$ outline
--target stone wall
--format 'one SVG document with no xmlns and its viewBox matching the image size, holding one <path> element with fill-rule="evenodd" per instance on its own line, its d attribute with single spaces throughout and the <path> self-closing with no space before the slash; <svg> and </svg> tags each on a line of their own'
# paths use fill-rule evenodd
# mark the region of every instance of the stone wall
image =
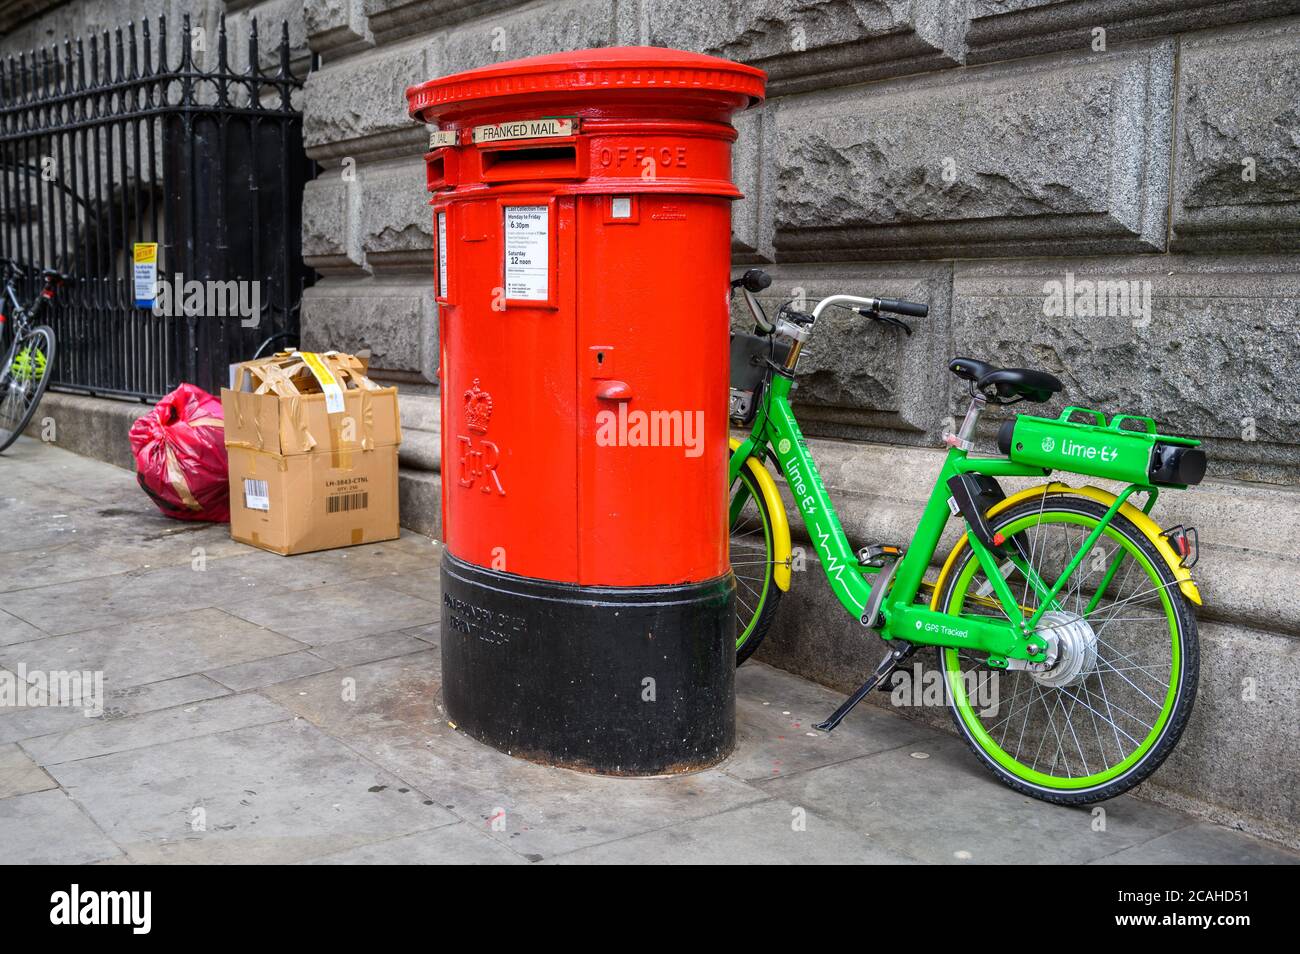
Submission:
<svg viewBox="0 0 1300 954">
<path fill-rule="evenodd" d="M 431 225 L 422 181 L 423 130 L 406 120 L 402 90 L 421 80 L 505 59 L 590 46 L 647 43 L 708 52 L 760 65 L 770 74 L 770 100 L 739 119 L 734 173 L 746 195 L 733 214 L 735 263 L 761 264 L 775 276 L 767 302 L 840 291 L 926 300 L 932 311 L 910 338 L 845 316 L 824 321 L 803 363 L 796 400 L 855 539 L 906 539 L 938 461 L 937 440 L 962 408 L 962 393 L 944 367 L 958 353 L 1049 369 L 1066 383 L 1068 402 L 1154 414 L 1168 429 L 1205 438 L 1213 462 L 1209 482 L 1194 494 L 1168 494 L 1156 515 L 1204 527 L 1205 656 L 1200 708 L 1184 745 L 1146 793 L 1285 841 L 1300 838 L 1293 792 L 1300 777 L 1294 746 L 1300 661 L 1296 519 L 1300 390 L 1300 7 L 1298 0 L 874 0 L 479 0 L 307 0 L 308 43 L 324 60 L 306 86 L 308 151 L 326 167 L 306 196 L 306 254 L 322 275 L 304 308 L 305 335 L 319 346 L 372 347 L 377 365 L 406 387 L 414 425 L 403 487 L 408 522 L 436 533 L 436 323 L 430 288 Z M 761 658 L 841 688 L 856 686 L 877 651 L 837 613 L 813 567 L 798 584 Z M 1063 310 L 1047 303 L 1052 283 L 1125 282 L 1130 301 L 1087 299 Z M 1241 680 L 1253 679 L 1262 702 L 1242 703 Z"/>
<path fill-rule="evenodd" d="M 516 56 L 615 43 L 671 45 L 742 59 L 770 70 L 772 98 L 740 120 L 735 174 L 748 196 L 734 210 L 736 262 L 769 264 L 776 279 L 770 300 L 846 287 L 923 296 L 934 309 L 917 336 L 904 340 L 843 323 L 824 330 L 809 353 L 799 395 L 810 434 L 931 446 L 960 399 L 940 360 L 955 349 L 1048 368 L 1066 381 L 1072 401 L 1148 411 L 1169 427 L 1208 439 L 1217 477 L 1293 484 L 1300 470 L 1286 423 L 1300 412 L 1294 254 L 1300 247 L 1300 20 L 1300 2 L 1072 2 L 917 0 L 865 3 L 776 0 L 553 0 L 541 3 L 359 0 L 308 0 L 307 39 L 324 63 L 307 81 L 306 136 L 309 152 L 327 168 L 306 197 L 307 259 L 325 275 L 305 311 L 309 333 L 324 341 L 371 345 L 378 365 L 411 384 L 433 382 L 436 331 L 427 280 L 432 231 L 420 181 L 423 132 L 405 118 L 403 89 L 424 79 Z M 1046 314 L 1044 284 L 1067 279 L 1133 283 L 1150 301 L 1150 314 Z"/>
</svg>

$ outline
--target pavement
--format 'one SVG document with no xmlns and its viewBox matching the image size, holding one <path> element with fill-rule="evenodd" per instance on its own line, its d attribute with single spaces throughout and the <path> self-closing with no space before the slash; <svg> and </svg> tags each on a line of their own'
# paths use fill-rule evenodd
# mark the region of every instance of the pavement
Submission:
<svg viewBox="0 0 1300 954">
<path fill-rule="evenodd" d="M 736 753 L 716 768 L 668 779 L 603 778 L 517 760 L 473 741 L 450 724 L 440 705 L 438 545 L 411 532 L 392 542 L 286 558 L 232 542 L 225 526 L 181 523 L 161 517 L 127 471 L 25 438 L 0 458 L 0 687 L 69 672 L 103 673 L 102 711 L 0 697 L 0 862 L 7 863 L 919 863 L 1297 863 L 1300 855 L 1130 795 L 1091 809 L 1062 809 L 1018 795 L 990 778 L 958 739 L 882 708 L 863 706 L 829 737 L 810 728 L 841 701 L 833 691 L 752 660 L 738 671 Z"/>
</svg>

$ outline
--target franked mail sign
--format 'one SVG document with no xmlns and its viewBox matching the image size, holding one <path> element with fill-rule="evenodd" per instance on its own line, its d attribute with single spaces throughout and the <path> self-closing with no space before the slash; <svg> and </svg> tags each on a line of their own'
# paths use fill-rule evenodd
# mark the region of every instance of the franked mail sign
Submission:
<svg viewBox="0 0 1300 954">
<path fill-rule="evenodd" d="M 497 124 L 477 126 L 473 130 L 473 142 L 477 144 L 524 139 L 562 137 L 573 135 L 573 120 L 569 118 L 545 118 L 528 120 L 509 121 Z"/>
</svg>

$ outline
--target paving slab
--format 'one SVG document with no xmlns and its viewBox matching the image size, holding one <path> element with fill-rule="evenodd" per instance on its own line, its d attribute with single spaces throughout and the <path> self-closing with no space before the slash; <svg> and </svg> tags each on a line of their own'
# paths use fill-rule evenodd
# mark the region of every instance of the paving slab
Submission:
<svg viewBox="0 0 1300 954">
<path fill-rule="evenodd" d="M 398 578 L 427 566 L 431 559 L 436 563 L 436 556 L 426 538 L 422 547 L 400 539 L 280 558 L 304 574 L 305 585 L 318 586 L 323 584 L 374 579 L 385 584 L 392 578 Z"/>
<path fill-rule="evenodd" d="M 403 836 L 388 841 L 362 846 L 305 863 L 314 865 L 364 865 L 387 864 L 391 865 L 484 864 L 527 864 L 527 860 L 463 821 L 426 831 Z"/>
<path fill-rule="evenodd" d="M 915 864 L 912 858 L 874 843 L 871 839 L 822 816 L 779 799 L 770 799 L 652 831 L 556 856 L 545 863 L 566 864 L 620 864 L 643 865 L 670 864 L 786 865 L 791 864 Z"/>
<path fill-rule="evenodd" d="M 261 565 L 249 564 L 243 556 L 209 561 L 201 572 L 188 565 L 136 570 L 121 574 L 0 594 L 0 610 L 24 619 L 55 635 L 65 634 L 159 615 L 209 607 L 231 607 L 259 597 L 285 594 L 289 588 L 273 581 Z"/>
<path fill-rule="evenodd" d="M 7 470 L 14 470 L 22 479 L 27 479 L 43 487 L 52 487 L 98 500 L 111 496 L 142 496 L 133 472 L 64 449 L 55 445 L 23 436 L 6 451 L 3 458 Z"/>
<path fill-rule="evenodd" d="M 0 799 L 55 788 L 56 784 L 50 777 L 15 744 L 0 745 Z"/>
<path fill-rule="evenodd" d="M 229 538 L 229 524 L 214 524 L 173 520 L 160 515 L 142 516 L 137 511 L 101 506 L 87 513 L 87 517 L 95 522 L 90 528 L 93 532 L 87 539 L 78 541 L 101 560 L 113 560 L 142 568 L 187 565 L 204 560 L 212 560 L 248 554 L 250 547 Z"/>
<path fill-rule="evenodd" d="M 70 514 L 82 512 L 95 505 L 93 500 L 48 492 L 47 488 L 9 481 L 0 500 L 0 552 L 12 552 L 60 546 L 84 541 L 87 537 Z"/>
<path fill-rule="evenodd" d="M 124 573 L 140 566 L 141 562 L 119 559 L 96 552 L 92 547 L 80 542 L 71 542 L 47 547 L 0 552 L 0 592 L 8 592 Z"/>
<path fill-rule="evenodd" d="M 0 860 L 7 864 L 88 864 L 121 856 L 120 850 L 63 791 L 53 789 L 0 799 Z"/>
<path fill-rule="evenodd" d="M 200 703 L 105 722 L 101 721 L 57 735 L 44 736 L 20 742 L 25 751 L 41 765 L 50 766 L 127 750 L 149 748 L 168 742 L 278 721 L 288 720 L 293 717 L 284 708 L 257 694 L 239 694 Z"/>
<path fill-rule="evenodd" d="M 436 647 L 440 646 L 441 638 L 441 624 L 439 619 L 433 622 L 425 625 L 404 630 L 405 633 Z"/>
<path fill-rule="evenodd" d="M 394 632 L 361 637 L 351 640 L 319 646 L 313 651 L 320 657 L 339 667 L 349 667 L 416 652 L 426 651 L 431 647 L 429 642 L 403 632 Z"/>
<path fill-rule="evenodd" d="M 1187 865 L 1300 864 L 1300 854 L 1256 839 L 1244 833 L 1208 823 L 1194 822 L 1162 836 L 1090 862 L 1099 865 Z"/>
<path fill-rule="evenodd" d="M 10 471 L 7 459 L 5 465 L 5 487 L 0 499 L 0 511 L 5 517 L 4 524 L 0 526 L 0 541 L 6 550 L 21 550 L 53 541 L 57 536 L 69 542 L 69 532 L 74 526 L 68 519 L 68 514 L 94 505 L 95 500 L 78 494 L 71 494 L 39 481 L 30 481 Z"/>
<path fill-rule="evenodd" d="M 762 790 L 870 836 L 873 842 L 926 862 L 937 863 L 1075 863 L 1096 859 L 1166 834 L 1189 823 L 1186 815 L 1126 796 L 1109 801 L 1101 808 L 1065 808 L 1020 795 L 993 779 L 958 738 L 937 735 L 930 740 L 820 768 L 755 783 Z"/>
<path fill-rule="evenodd" d="M 334 664 L 310 652 L 302 651 L 250 661 L 207 672 L 210 678 L 233 690 L 240 691 L 264 687 L 272 684 L 334 669 Z"/>
<path fill-rule="evenodd" d="M 0 552 L 11 553 L 55 548 L 81 542 L 74 527 L 65 520 L 52 516 L 47 512 L 38 512 L 25 507 L 9 509 L 0 508 L 0 521 L 4 526 L 0 528 Z"/>
<path fill-rule="evenodd" d="M 227 695 L 229 690 L 204 676 L 192 675 L 146 685 L 112 689 L 105 687 L 104 713 L 97 717 L 86 715 L 84 709 L 58 706 L 33 706 L 0 708 L 0 743 L 10 742 L 74 730 L 102 721 L 106 722 L 125 717 L 192 703 Z"/>
<path fill-rule="evenodd" d="M 734 754 L 721 768 L 729 774 L 748 780 L 776 777 L 906 745 L 919 740 L 939 737 L 937 733 L 918 723 L 870 706 L 861 706 L 832 733 L 818 732 L 811 727 L 835 710 L 844 698 L 834 691 L 790 676 L 762 663 L 748 662 L 737 671 L 737 745 Z"/>
<path fill-rule="evenodd" d="M 296 591 L 292 599 L 269 597 L 246 601 L 232 611 L 244 619 L 312 646 L 319 646 L 426 624 L 440 613 L 437 604 L 387 588 L 372 581 L 360 581 L 335 584 Z"/>
<path fill-rule="evenodd" d="M 286 556 L 239 543 L 240 551 L 236 556 L 221 558 L 227 560 L 238 559 L 241 567 L 251 574 L 279 585 L 290 591 L 302 591 L 329 585 L 360 582 L 373 576 L 386 578 L 396 572 L 382 568 L 385 562 L 377 558 L 368 560 L 356 556 L 372 547 L 378 547 L 384 544 L 371 544 L 353 548 Z M 399 561 L 411 559 L 404 554 L 398 554 L 392 560 Z"/>
<path fill-rule="evenodd" d="M 106 686 L 114 688 L 150 683 L 303 650 L 303 644 L 214 608 L 169 613 L 165 604 L 154 608 L 161 615 L 0 648 L 0 663 L 13 670 L 18 663 L 25 663 L 29 670 L 55 670 L 103 671 Z"/>
<path fill-rule="evenodd" d="M 405 593 L 437 604 L 441 601 L 440 574 L 438 567 L 438 558 L 436 554 L 430 557 L 426 566 L 410 569 L 394 578 L 385 580 L 385 586 L 390 589 Z"/>
<path fill-rule="evenodd" d="M 54 767 L 55 777 L 102 828 L 138 862 L 228 863 L 291 862 L 334 853 L 459 820 L 451 813 L 399 779 L 364 760 L 311 725 L 298 721 L 261 725 L 132 750 Z"/>
<path fill-rule="evenodd" d="M 45 631 L 0 609 L 0 647 L 22 643 L 42 638 L 50 634 Z"/>
<path fill-rule="evenodd" d="M 673 778 L 639 779 L 601 777 L 534 764 L 496 751 L 451 728 L 442 712 L 437 652 L 424 652 L 373 663 L 347 670 L 355 682 L 355 702 L 341 697 L 337 674 L 325 674 L 267 688 L 266 694 L 383 767 L 399 775 L 466 820 L 530 860 L 642 832 L 761 799 L 763 795 L 747 784 L 716 769 Z"/>
</svg>

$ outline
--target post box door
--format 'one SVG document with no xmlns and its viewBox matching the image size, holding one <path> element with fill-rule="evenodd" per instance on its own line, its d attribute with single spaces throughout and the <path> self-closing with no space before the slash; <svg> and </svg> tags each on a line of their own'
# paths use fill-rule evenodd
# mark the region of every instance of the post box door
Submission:
<svg viewBox="0 0 1300 954">
<path fill-rule="evenodd" d="M 444 537 L 451 553 L 481 566 L 538 578 L 575 579 L 577 554 L 576 504 L 577 464 L 573 451 L 576 371 L 572 268 L 561 265 L 573 256 L 573 199 L 531 194 L 448 202 L 447 304 L 441 304 L 443 478 L 447 485 Z"/>
<path fill-rule="evenodd" d="M 662 584 L 715 578 L 728 572 L 725 530 L 729 315 L 725 296 L 729 264 L 729 202 L 719 198 L 645 193 L 630 196 L 592 195 L 579 198 L 578 318 L 579 406 L 579 583 L 609 585 Z"/>
</svg>

